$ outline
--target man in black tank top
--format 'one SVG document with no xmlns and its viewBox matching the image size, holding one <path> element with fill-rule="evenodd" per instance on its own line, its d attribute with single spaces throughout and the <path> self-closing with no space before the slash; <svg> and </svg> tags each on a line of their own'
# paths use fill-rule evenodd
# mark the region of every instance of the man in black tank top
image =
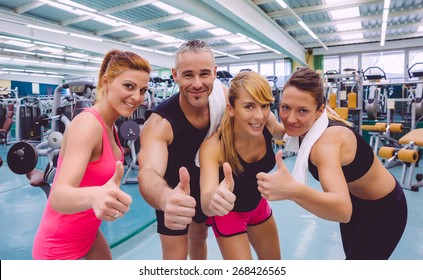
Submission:
<svg viewBox="0 0 423 280">
<path fill-rule="evenodd" d="M 183 44 L 175 54 L 176 64 L 172 72 L 175 81 L 179 86 L 180 92 L 161 103 L 151 114 L 145 124 L 141 136 L 141 149 L 138 156 L 140 171 L 138 176 L 140 193 L 149 204 L 156 209 L 157 224 L 162 246 L 163 259 L 186 259 L 189 253 L 190 259 L 206 259 L 207 255 L 206 241 L 207 235 L 207 228 L 204 224 L 206 217 L 201 210 L 199 183 L 199 168 L 195 164 L 195 156 L 210 127 L 209 95 L 219 90 L 224 97 L 223 85 L 216 83 L 216 66 L 212 50 L 204 41 L 192 40 Z"/>
</svg>

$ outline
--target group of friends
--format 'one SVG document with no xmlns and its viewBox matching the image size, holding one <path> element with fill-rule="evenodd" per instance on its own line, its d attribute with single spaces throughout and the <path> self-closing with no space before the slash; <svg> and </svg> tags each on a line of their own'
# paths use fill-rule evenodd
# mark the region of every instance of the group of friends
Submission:
<svg viewBox="0 0 423 280">
<path fill-rule="evenodd" d="M 266 78 L 255 72 L 241 72 L 232 79 L 228 89 L 216 79 L 217 67 L 212 49 L 205 41 L 192 40 L 182 44 L 175 54 L 175 63 L 172 74 L 180 92 L 164 100 L 154 110 L 149 111 L 140 138 L 138 183 L 140 193 L 146 202 L 156 209 L 157 230 L 160 237 L 163 259 L 207 259 L 207 229 L 211 226 L 224 259 L 253 259 L 252 247 L 259 259 L 281 259 L 278 231 L 269 201 L 290 200 L 317 216 L 327 220 L 339 222 L 345 259 L 388 259 L 401 239 L 407 220 L 407 203 L 402 189 L 397 181 L 378 159 L 372 149 L 347 121 L 340 119 L 326 104 L 323 81 L 320 74 L 309 68 L 298 68 L 285 83 L 281 99 L 278 119 L 270 109 L 274 99 L 271 88 Z M 114 221 L 124 216 L 129 210 L 133 198 L 119 188 L 123 174 L 123 152 L 114 123 L 121 116 L 130 117 L 146 97 L 151 67 L 148 61 L 136 54 L 128 51 L 112 50 L 105 55 L 99 74 L 95 104 L 74 118 L 65 132 L 52 189 L 33 244 L 33 259 L 113 259 L 107 240 L 100 229 L 101 221 Z M 297 153 L 294 169 L 290 173 L 284 164 L 281 151 L 274 153 L 272 139 L 286 140 L 286 149 Z M 311 187 L 307 180 L 308 172 L 321 183 L 322 190 Z"/>
</svg>

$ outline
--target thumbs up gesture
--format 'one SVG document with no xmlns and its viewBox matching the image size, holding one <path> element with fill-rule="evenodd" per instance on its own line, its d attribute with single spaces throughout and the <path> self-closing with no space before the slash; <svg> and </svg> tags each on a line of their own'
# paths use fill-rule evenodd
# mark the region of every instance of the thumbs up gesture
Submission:
<svg viewBox="0 0 423 280">
<path fill-rule="evenodd" d="M 190 194 L 190 176 L 187 169 L 185 167 L 181 167 L 179 171 L 180 182 L 174 189 L 169 191 L 168 196 L 166 199 L 165 205 L 163 210 L 164 214 L 165 226 L 173 230 L 183 230 L 192 222 L 192 218 L 195 214 L 195 210 L 196 202 L 194 198 Z"/>
<path fill-rule="evenodd" d="M 234 208 L 236 197 L 233 193 L 234 187 L 234 181 L 231 166 L 226 161 L 223 165 L 223 170 L 225 178 L 221 182 L 212 197 L 210 203 L 209 208 L 215 215 L 222 216 L 226 215 L 230 211 Z"/>
<path fill-rule="evenodd" d="M 113 221 L 122 216 L 129 211 L 129 206 L 132 202 L 132 198 L 127 194 L 120 189 L 121 182 L 124 172 L 123 165 L 121 161 L 116 161 L 116 169 L 114 174 L 110 180 L 105 184 L 99 188 L 94 199 L 93 209 L 97 217 L 101 219 L 109 221 Z"/>
<path fill-rule="evenodd" d="M 258 189 L 263 197 L 268 200 L 278 200 L 291 199 L 294 193 L 298 188 L 295 188 L 298 186 L 299 182 L 294 179 L 289 172 L 282 159 L 282 152 L 280 149 L 275 156 L 276 162 L 276 170 L 271 173 L 266 173 L 262 172 L 258 173 L 256 177 L 257 179 Z"/>
</svg>

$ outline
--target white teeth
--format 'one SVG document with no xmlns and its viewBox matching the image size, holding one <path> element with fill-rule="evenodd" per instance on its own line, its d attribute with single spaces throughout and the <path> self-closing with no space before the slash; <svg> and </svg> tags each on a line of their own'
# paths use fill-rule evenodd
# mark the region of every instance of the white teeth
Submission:
<svg viewBox="0 0 423 280">
<path fill-rule="evenodd" d="M 260 124 L 251 124 L 251 126 L 255 128 L 258 128 L 262 125 Z"/>
<path fill-rule="evenodd" d="M 135 105 L 128 103 L 124 101 L 123 102 L 123 103 L 132 108 L 136 107 L 135 106 Z"/>
</svg>

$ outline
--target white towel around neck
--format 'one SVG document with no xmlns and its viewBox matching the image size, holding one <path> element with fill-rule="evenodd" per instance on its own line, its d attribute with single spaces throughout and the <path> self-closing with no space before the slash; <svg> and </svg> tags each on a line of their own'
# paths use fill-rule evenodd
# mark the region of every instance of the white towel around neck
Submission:
<svg viewBox="0 0 423 280">
<path fill-rule="evenodd" d="M 221 120 L 226 109 L 226 96 L 224 92 L 222 83 L 217 79 L 215 79 L 212 92 L 209 96 L 208 101 L 209 99 L 210 126 L 205 138 L 206 139 L 215 132 L 220 124 Z M 195 162 L 196 166 L 200 167 L 199 158 L 199 151 L 197 151 L 195 158 Z"/>
<path fill-rule="evenodd" d="M 326 110 L 324 110 L 322 114 L 314 123 L 303 139 L 299 147 L 299 137 L 293 137 L 285 135 L 284 139 L 286 143 L 285 150 L 297 153 L 297 157 L 295 163 L 292 173 L 292 176 L 297 180 L 302 183 L 307 184 L 308 164 L 308 160 L 311 149 L 314 144 L 320 137 L 323 133 L 327 127 L 329 122 Z"/>
</svg>

